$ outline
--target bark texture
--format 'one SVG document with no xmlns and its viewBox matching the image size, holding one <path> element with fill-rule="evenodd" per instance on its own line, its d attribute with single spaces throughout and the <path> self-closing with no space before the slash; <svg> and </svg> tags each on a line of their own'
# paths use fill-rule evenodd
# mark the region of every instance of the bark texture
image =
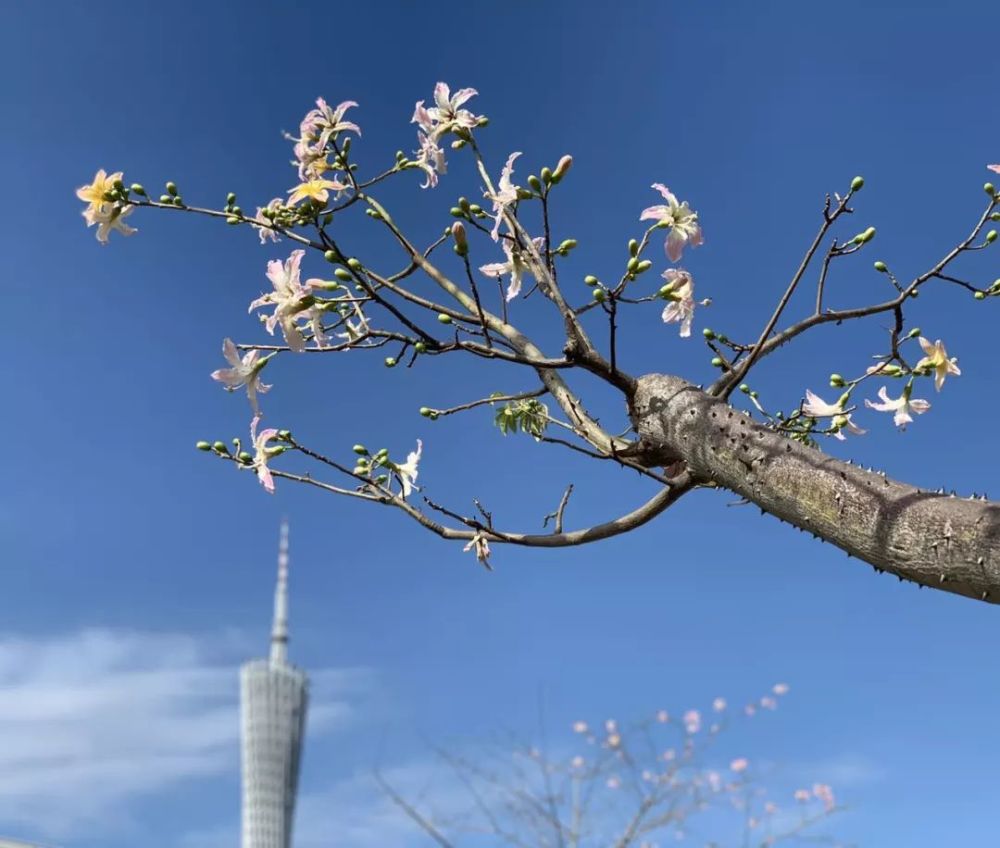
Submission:
<svg viewBox="0 0 1000 848">
<path fill-rule="evenodd" d="M 837 459 L 759 425 L 743 413 L 680 378 L 655 373 L 639 378 L 629 411 L 640 436 L 640 460 L 648 464 L 665 465 L 682 460 L 695 478 L 733 491 L 773 515 L 823 539 L 879 569 L 916 583 L 994 603 L 1000 602 L 1000 504 L 919 489 Z"/>
</svg>

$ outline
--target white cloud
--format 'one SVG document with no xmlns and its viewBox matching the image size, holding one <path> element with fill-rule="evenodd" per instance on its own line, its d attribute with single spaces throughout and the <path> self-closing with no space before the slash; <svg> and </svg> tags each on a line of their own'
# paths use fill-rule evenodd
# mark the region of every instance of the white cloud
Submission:
<svg viewBox="0 0 1000 848">
<path fill-rule="evenodd" d="M 238 659 L 246 656 L 244 641 L 232 633 L 208 637 L 126 631 L 88 630 L 65 636 L 33 638 L 0 636 L 0 832 L 15 832 L 48 840 L 61 840 L 70 835 L 100 835 L 130 827 L 130 804 L 188 780 L 235 773 L 238 766 Z M 334 730 L 350 722 L 354 714 L 347 703 L 333 699 L 332 692 L 349 692 L 355 704 L 373 685 L 373 675 L 364 669 L 324 669 L 313 675 L 310 733 Z"/>
</svg>

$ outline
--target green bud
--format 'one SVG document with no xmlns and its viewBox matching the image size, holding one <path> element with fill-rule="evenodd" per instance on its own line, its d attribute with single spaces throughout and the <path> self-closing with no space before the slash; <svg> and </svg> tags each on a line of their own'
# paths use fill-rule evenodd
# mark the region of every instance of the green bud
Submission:
<svg viewBox="0 0 1000 848">
<path fill-rule="evenodd" d="M 124 189 L 124 182 L 119 178 L 114 180 L 112 184 L 116 190 L 120 191 Z"/>
<path fill-rule="evenodd" d="M 986 243 L 989 244 L 993 243 L 998 238 L 998 232 L 995 230 L 990 230 L 986 236 Z"/>
<path fill-rule="evenodd" d="M 177 185 L 173 182 L 167 182 L 165 186 L 167 192 L 171 195 L 178 195 L 178 189 Z"/>
<path fill-rule="evenodd" d="M 347 263 L 348 267 L 356 271 L 362 271 L 363 267 L 362 263 L 356 258 L 353 257 L 349 259 L 348 258 Z"/>
<path fill-rule="evenodd" d="M 631 239 L 628 243 L 628 249 L 630 256 L 634 257 L 637 256 L 639 249 L 639 242 L 635 239 Z"/>
<path fill-rule="evenodd" d="M 629 273 L 633 273 L 637 270 L 639 263 L 638 257 L 632 256 L 628 261 L 627 266 L 626 266 Z"/>
<path fill-rule="evenodd" d="M 172 196 L 165 194 L 160 196 L 159 202 L 165 204 L 172 204 Z"/>
<path fill-rule="evenodd" d="M 245 451 L 241 451 L 238 455 L 238 459 L 244 464 L 248 464 L 252 462 L 253 458 L 251 454 Z"/>
<path fill-rule="evenodd" d="M 333 273 L 336 278 L 342 281 L 349 281 L 353 279 L 352 275 L 347 269 L 343 268 L 336 268 Z"/>
<path fill-rule="evenodd" d="M 444 313 L 438 313 L 438 321 L 443 324 L 452 324 L 452 317 Z"/>
<path fill-rule="evenodd" d="M 862 238 L 864 242 L 868 242 L 874 238 L 876 234 L 876 227 L 868 227 L 862 234 Z"/>
<path fill-rule="evenodd" d="M 324 258 L 327 262 L 332 263 L 336 263 L 338 260 L 338 254 L 333 250 L 328 250 L 324 252 Z"/>
<path fill-rule="evenodd" d="M 864 233 L 858 233 L 851 241 L 852 245 L 853 244 L 859 245 L 865 242 Z"/>
<path fill-rule="evenodd" d="M 984 190 L 988 195 L 993 196 L 995 192 L 995 187 L 992 183 L 988 182 L 984 184 Z"/>
<path fill-rule="evenodd" d="M 451 148 L 454 150 L 459 150 L 463 148 L 466 144 L 465 140 L 459 138 L 451 142 Z"/>
<path fill-rule="evenodd" d="M 724 361 L 719 357 L 712 357 L 711 364 L 715 367 L 722 367 Z"/>
<path fill-rule="evenodd" d="M 465 213 L 462 208 L 457 207 L 453 207 L 449 210 L 452 217 L 459 218 L 465 217 Z"/>
<path fill-rule="evenodd" d="M 334 217 L 332 211 L 323 216 L 323 226 L 329 226 L 332 222 Z"/>
<path fill-rule="evenodd" d="M 865 183 L 864 178 L 860 176 L 856 176 L 851 183 L 851 190 L 856 192 L 862 189 Z"/>
<path fill-rule="evenodd" d="M 392 357 L 386 357 L 384 361 L 385 366 L 389 368 L 395 367 L 397 363 L 396 358 Z"/>
<path fill-rule="evenodd" d="M 528 175 L 527 181 L 530 187 L 535 191 L 540 193 L 542 190 L 542 184 L 538 177 L 534 175 Z"/>
<path fill-rule="evenodd" d="M 836 373 L 832 373 L 829 378 L 829 382 L 831 387 L 841 387 L 846 385 L 844 379 L 841 374 Z"/>
<path fill-rule="evenodd" d="M 229 225 L 237 225 L 241 223 L 240 219 L 236 217 L 228 217 L 225 222 Z"/>
<path fill-rule="evenodd" d="M 976 291 L 973 297 L 977 300 L 984 300 L 986 296 L 984 292 L 980 291 Z"/>
<path fill-rule="evenodd" d="M 130 191 L 140 196 L 145 196 L 146 194 L 144 187 L 140 184 L 134 182 L 130 187 Z"/>
<path fill-rule="evenodd" d="M 704 338 L 708 340 L 714 340 L 716 337 L 716 335 L 712 329 L 706 327 L 702 331 Z"/>
<path fill-rule="evenodd" d="M 587 275 L 584 279 L 584 283 L 588 286 L 592 287 L 598 285 L 599 281 L 597 277 L 593 275 Z"/>
<path fill-rule="evenodd" d="M 603 303 L 606 299 L 606 293 L 605 289 L 599 287 L 594 289 L 592 293 L 594 300 L 599 303 Z"/>
<path fill-rule="evenodd" d="M 638 264 L 635 270 L 635 273 L 639 274 L 643 273 L 651 268 L 653 264 L 651 260 L 641 260 Z"/>
<path fill-rule="evenodd" d="M 564 239 L 559 245 L 556 250 L 561 253 L 574 249 L 578 244 L 577 240 L 573 239 Z"/>
<path fill-rule="evenodd" d="M 483 128 L 487 127 L 489 124 L 489 118 L 486 116 L 481 116 L 477 122 L 477 126 Z"/>
<path fill-rule="evenodd" d="M 234 192 L 229 192 L 226 198 L 227 204 L 231 205 L 235 204 L 237 197 Z"/>
<path fill-rule="evenodd" d="M 379 220 L 382 216 L 375 210 L 370 208 L 365 210 L 365 214 L 370 217 L 374 219 Z"/>
<path fill-rule="evenodd" d="M 231 211 L 234 215 L 243 216 L 243 212 L 242 208 L 238 206 L 234 206 Z M 179 200 L 179 198 L 176 199 Z"/>
<path fill-rule="evenodd" d="M 560 158 L 555 169 L 553 170 L 551 179 L 553 184 L 558 184 L 571 167 L 573 162 L 571 155 L 565 155 Z"/>
<path fill-rule="evenodd" d="M 368 450 L 364 445 L 360 444 L 355 444 L 352 449 L 356 454 L 361 455 L 368 455 Z"/>
<path fill-rule="evenodd" d="M 353 470 L 353 474 L 360 476 L 365 476 L 369 470 L 367 466 L 357 465 Z"/>
<path fill-rule="evenodd" d="M 551 184 L 553 174 L 551 169 L 547 167 L 543 167 L 540 173 L 542 181 L 547 185 Z"/>
<path fill-rule="evenodd" d="M 196 448 L 201 451 L 209 451 L 212 449 L 212 445 L 206 441 L 198 441 L 196 444 Z"/>
<path fill-rule="evenodd" d="M 921 331 L 919 327 L 910 330 L 906 337 L 910 339 L 915 338 L 921 335 Z"/>
<path fill-rule="evenodd" d="M 750 391 L 749 394 L 750 397 L 756 399 L 759 397 L 759 393 L 756 391 Z"/>
<path fill-rule="evenodd" d="M 184 206 L 182 197 L 178 195 L 173 198 L 173 202 L 175 206 Z"/>
<path fill-rule="evenodd" d="M 750 394 L 750 387 L 745 383 L 744 383 L 739 386 L 739 390 L 744 393 L 746 394 Z"/>
<path fill-rule="evenodd" d="M 470 208 L 470 203 L 466 197 L 460 197 L 458 201 L 458 205 L 464 212 L 469 212 Z"/>
<path fill-rule="evenodd" d="M 875 270 L 881 273 L 886 273 L 888 269 L 886 264 L 882 261 L 876 261 L 873 266 Z"/>
<path fill-rule="evenodd" d="M 471 204 L 469 208 L 471 213 L 478 216 L 485 214 L 481 206 L 477 204 Z"/>
<path fill-rule="evenodd" d="M 407 157 L 405 153 L 401 150 L 397 150 L 395 155 L 396 161 L 401 162 L 406 161 Z"/>
<path fill-rule="evenodd" d="M 990 215 L 990 220 L 993 221 L 1000 221 L 1000 212 L 995 212 Z"/>
<path fill-rule="evenodd" d="M 430 417 L 432 413 L 433 409 L 426 407 L 421 407 L 419 411 L 420 415 L 424 417 Z"/>
<path fill-rule="evenodd" d="M 212 449 L 219 453 L 228 455 L 229 451 L 228 447 L 223 441 L 217 441 L 212 444 Z"/>
<path fill-rule="evenodd" d="M 425 353 L 427 350 L 427 346 L 425 342 L 421 341 L 415 343 L 414 347 L 415 351 L 419 354 Z"/>
</svg>

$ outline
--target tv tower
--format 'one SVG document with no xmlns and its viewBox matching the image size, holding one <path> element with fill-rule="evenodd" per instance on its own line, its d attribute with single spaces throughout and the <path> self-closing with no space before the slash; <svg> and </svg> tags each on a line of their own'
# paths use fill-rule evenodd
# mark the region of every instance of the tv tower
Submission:
<svg viewBox="0 0 1000 848">
<path fill-rule="evenodd" d="M 241 690 L 242 848 L 290 848 L 302 745 L 308 700 L 308 679 L 306 674 L 287 662 L 288 626 L 288 524 L 284 520 L 281 526 L 273 621 L 269 658 L 248 661 L 240 671 Z"/>
</svg>

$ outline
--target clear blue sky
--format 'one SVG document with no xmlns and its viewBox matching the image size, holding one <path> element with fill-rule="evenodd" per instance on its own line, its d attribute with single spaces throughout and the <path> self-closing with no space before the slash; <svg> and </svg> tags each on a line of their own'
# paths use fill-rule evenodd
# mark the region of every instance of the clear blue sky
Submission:
<svg viewBox="0 0 1000 848">
<path fill-rule="evenodd" d="M 745 339 L 755 333 L 813 234 L 824 192 L 843 190 L 856 173 L 868 179 L 845 235 L 875 224 L 877 242 L 834 274 L 830 295 L 842 305 L 886 293 L 870 261 L 882 257 L 905 275 L 919 272 L 962 237 L 983 208 L 984 164 L 1000 160 L 1000 120 L 992 76 L 1000 18 L 997 3 L 914 4 L 905 2 L 584 4 L 509 2 L 504 4 L 154 3 L 4 3 L 0 41 L 5 202 L 4 483 L 0 504 L 0 626 L 6 646 L 72 645 L 88 627 L 155 643 L 159 663 L 230 664 L 265 645 L 279 516 L 292 519 L 292 656 L 307 668 L 356 669 L 330 697 L 353 708 L 350 719 L 316 738 L 307 754 L 302 790 L 313 794 L 382 762 L 419 760 L 429 739 L 473 738 L 500 727 L 533 732 L 543 691 L 546 725 L 703 705 L 719 693 L 739 703 L 781 679 L 794 688 L 784 709 L 739 742 L 748 756 L 786 764 L 785 778 L 829 779 L 851 809 L 835 831 L 864 845 L 986 845 L 996 834 L 997 609 L 898 583 L 717 493 L 697 493 L 645 529 L 602 544 L 560 552 L 497 549 L 494 574 L 398 515 L 282 484 L 271 498 L 252 479 L 192 449 L 196 440 L 246 435 L 247 403 L 210 381 L 223 337 L 262 340 L 245 305 L 265 287 L 264 263 L 288 250 L 195 216 L 134 214 L 140 234 L 102 249 L 83 225 L 73 190 L 102 166 L 154 188 L 176 179 L 188 201 L 216 205 L 233 189 L 248 209 L 293 185 L 282 129 L 294 129 L 316 96 L 360 101 L 361 156 L 373 169 L 416 142 L 409 115 L 439 79 L 480 90 L 473 106 L 493 119 L 484 142 L 497 169 L 509 150 L 523 150 L 521 176 L 571 151 L 576 162 L 557 199 L 558 235 L 580 240 L 564 278 L 613 272 L 660 180 L 700 211 L 707 243 L 685 259 L 713 306 L 696 321 Z M 508 522 L 531 529 L 574 481 L 573 524 L 631 510 L 649 491 L 630 475 L 493 431 L 487 413 L 431 424 L 415 411 L 523 386 L 517 372 L 470 365 L 386 371 L 377 355 L 278 362 L 266 402 L 268 421 L 343 457 L 357 440 L 403 452 L 423 437 L 426 492 L 463 509 L 477 495 Z M 913 320 L 960 357 L 963 372 L 905 434 L 873 412 L 858 416 L 870 435 L 827 448 L 921 485 L 996 493 L 996 306 L 949 292 L 916 302 Z M 110 820 L 79 820 L 60 836 L 45 824 L 63 801 L 56 796 L 31 816 L 0 803 L 0 830 L 86 848 L 177 848 L 197 830 L 230 833 L 239 813 L 235 772 L 214 762 L 120 799 Z M 829 371 L 858 372 L 882 341 L 878 319 L 862 327 L 828 328 L 761 370 L 757 383 L 774 406 L 793 407 L 804 388 L 825 389 Z M 648 313 L 623 328 L 624 367 L 710 379 L 709 353 Z M 389 192 L 399 217 L 421 234 L 440 232 L 455 197 L 477 190 L 469 166 L 453 153 L 454 168 L 435 192 L 420 192 L 417 177 Z M 344 240 L 366 246 L 367 219 L 344 224 Z M 44 743 L 29 713 L 7 724 Z M 967 265 L 992 281 L 996 257 Z M 538 328 L 534 300 L 515 305 Z M 621 409 L 603 398 L 593 404 L 611 418 Z M 12 781 L 21 766 L 0 752 Z M 170 639 L 194 639 L 188 654 Z"/>
</svg>

